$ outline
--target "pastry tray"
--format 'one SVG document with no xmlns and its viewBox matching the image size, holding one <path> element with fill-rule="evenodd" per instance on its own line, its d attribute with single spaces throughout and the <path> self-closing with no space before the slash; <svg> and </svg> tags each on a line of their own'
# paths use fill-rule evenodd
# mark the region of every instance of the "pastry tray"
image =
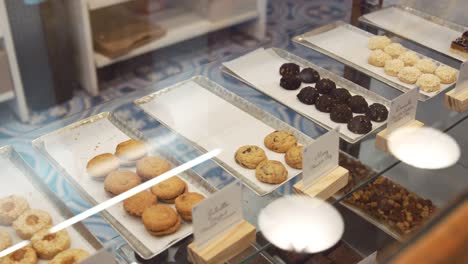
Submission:
<svg viewBox="0 0 468 264">
<path fill-rule="evenodd" d="M 393 77 L 386 74 L 382 68 L 371 65 L 367 61 L 370 51 L 367 46 L 368 40 L 373 34 L 341 21 L 336 22 L 323 26 L 301 35 L 294 37 L 293 41 L 300 44 L 320 52 L 354 68 L 388 85 L 405 92 L 417 87 L 416 84 L 408 84 L 400 81 L 397 77 Z M 443 91 L 455 85 L 455 82 L 451 84 L 441 84 L 441 90 L 429 93 L 420 90 L 419 101 L 425 101 L 434 97 Z M 444 65 L 444 64 L 417 53 L 422 58 L 430 59 L 437 65 Z"/>
<path fill-rule="evenodd" d="M 464 61 L 468 59 L 468 55 L 464 56 L 450 50 L 451 42 L 462 35 L 462 33 L 468 28 L 443 19 L 406 6 L 398 5 L 392 5 L 362 16 L 358 20 L 368 25 L 382 29 L 431 49 L 460 61 Z"/>
<path fill-rule="evenodd" d="M 63 221 L 72 217 L 73 214 L 65 205 L 34 172 L 11 146 L 5 146 L 0 148 L 0 168 L 2 168 L 3 179 L 1 180 L 0 189 L 1 198 L 11 195 L 17 195 L 23 197 L 28 201 L 30 208 L 43 210 L 49 213 L 52 219 L 54 225 L 58 224 Z M 71 248 L 80 248 L 86 250 L 92 254 L 101 249 L 102 245 L 98 241 L 82 223 L 78 223 L 66 229 L 70 236 Z M 13 244 L 23 241 L 16 234 L 12 227 L 1 226 L 0 229 L 8 232 L 11 235 Z M 46 260 L 39 260 L 39 264 L 48 263 Z"/>
<path fill-rule="evenodd" d="M 338 87 L 346 88 L 353 95 L 360 95 L 366 98 L 369 104 L 376 103 L 380 103 L 389 108 L 390 102 L 377 94 L 316 65 L 290 53 L 284 50 L 276 48 L 266 49 L 261 48 L 231 61 L 223 63 L 221 71 L 251 86 L 261 92 L 299 113 L 310 120 L 329 130 L 339 127 L 340 137 L 350 143 L 355 143 L 362 139 L 386 123 L 387 122 L 372 122 L 373 128 L 368 134 L 356 134 L 347 129 L 347 125 L 334 122 L 330 118 L 330 114 L 321 112 L 316 109 L 314 105 L 306 105 L 299 101 L 296 96 L 301 89 L 291 91 L 281 88 L 279 85 L 280 78 L 279 69 L 282 64 L 288 62 L 293 62 L 301 66 L 301 68 L 308 67 L 312 68 L 319 72 L 321 78 L 328 78 L 335 82 Z M 308 86 L 315 86 L 315 84 L 308 84 L 302 83 L 301 88 Z"/>
<path fill-rule="evenodd" d="M 307 145 L 311 143 L 312 139 L 244 99 L 234 94 L 203 76 L 197 76 L 146 96 L 135 101 L 136 105 L 170 129 L 184 137 L 200 150 L 204 152 L 213 149 L 218 148 L 222 150 L 221 154 L 213 159 L 261 197 L 272 192 L 291 179 L 301 173 L 301 170 L 293 169 L 284 163 L 284 154 L 273 152 L 265 147 L 263 141 L 264 137 L 275 130 L 286 130 L 294 134 L 300 144 Z M 269 159 L 281 161 L 288 170 L 288 179 L 280 184 L 268 184 L 258 181 L 255 176 L 255 170 L 250 170 L 242 167 L 235 162 L 234 156 L 237 149 L 244 145 L 256 145 L 264 149 Z"/>
<path fill-rule="evenodd" d="M 94 180 L 87 176 L 85 170 L 87 161 L 98 154 L 107 153 L 114 153 L 117 144 L 130 138 L 146 142 L 151 147 L 158 146 L 147 140 L 138 130 L 129 127 L 110 112 L 103 112 L 37 138 L 33 142 L 33 146 L 44 155 L 64 174 L 74 187 L 78 189 L 81 195 L 94 205 L 111 198 L 104 190 L 104 183 Z M 122 202 L 107 209 L 102 214 L 107 221 L 127 240 L 130 245 L 142 258 L 147 259 L 154 257 L 179 241 L 192 234 L 193 230 L 192 225 L 184 222 L 176 233 L 161 237 L 154 237 L 146 231 L 143 224 L 139 218 L 127 214 L 123 208 Z M 187 182 L 190 191 L 198 192 L 207 196 L 217 190 L 197 174 L 190 170 L 177 175 Z M 163 151 L 153 148 L 149 154 L 159 156 L 168 161 L 174 167 L 178 166 L 179 162 L 171 156 Z M 134 167 L 122 167 L 134 171 Z"/>
</svg>

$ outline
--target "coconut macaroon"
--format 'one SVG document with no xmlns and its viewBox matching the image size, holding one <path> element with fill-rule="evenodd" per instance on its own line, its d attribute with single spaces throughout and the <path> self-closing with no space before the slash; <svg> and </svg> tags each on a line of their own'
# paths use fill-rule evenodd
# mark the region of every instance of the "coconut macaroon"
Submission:
<svg viewBox="0 0 468 264">
<path fill-rule="evenodd" d="M 437 67 L 435 63 L 432 60 L 428 59 L 420 59 L 415 65 L 415 67 L 419 69 L 422 73 L 434 73 Z"/>
<path fill-rule="evenodd" d="M 440 79 L 436 76 L 434 74 L 430 74 L 424 73 L 419 77 L 416 84 L 422 90 L 426 92 L 434 92 L 440 90 Z"/>
<path fill-rule="evenodd" d="M 403 69 L 405 65 L 403 61 L 399 59 L 390 59 L 392 60 L 387 60 L 385 63 L 384 70 L 388 75 L 396 77 L 401 70 L 402 69 Z"/>
<path fill-rule="evenodd" d="M 398 77 L 400 81 L 410 84 L 415 84 L 421 74 L 421 71 L 415 67 L 411 66 L 406 66 L 408 67 L 405 67 L 399 72 Z"/>
<path fill-rule="evenodd" d="M 441 83 L 445 84 L 449 84 L 455 82 L 457 79 L 457 71 L 449 66 L 441 65 L 435 71 L 435 75 L 440 78 Z"/>
<path fill-rule="evenodd" d="M 391 44 L 391 40 L 388 37 L 384 36 L 372 36 L 374 37 L 370 37 L 368 43 L 368 47 L 370 50 L 383 49 L 390 44 Z"/>
<path fill-rule="evenodd" d="M 388 54 L 394 58 L 398 58 L 401 55 L 407 51 L 407 50 L 405 47 L 398 43 L 391 43 L 384 48 L 384 52 Z"/>
<path fill-rule="evenodd" d="M 372 65 L 379 67 L 384 67 L 386 61 L 392 59 L 390 55 L 387 54 L 381 50 L 375 50 L 371 52 L 368 59 L 368 62 Z"/>
<path fill-rule="evenodd" d="M 405 52 L 399 56 L 399 59 L 403 61 L 406 67 L 407 66 L 414 66 L 420 59 L 420 57 L 413 51 L 407 51 Z"/>
</svg>

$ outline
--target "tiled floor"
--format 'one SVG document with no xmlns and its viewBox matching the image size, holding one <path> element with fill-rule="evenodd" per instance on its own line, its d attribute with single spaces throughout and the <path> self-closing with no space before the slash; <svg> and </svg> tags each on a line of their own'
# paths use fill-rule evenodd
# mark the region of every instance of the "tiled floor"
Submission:
<svg viewBox="0 0 468 264">
<path fill-rule="evenodd" d="M 44 111 L 33 113 L 30 123 L 26 124 L 18 122 L 5 105 L 0 105 L 0 146 L 2 140 L 19 135 L 53 121 L 84 110 L 106 101 L 116 99 L 129 93 L 147 86 L 152 83 L 172 75 L 193 69 L 199 66 L 210 62 L 222 60 L 229 56 L 238 56 L 250 50 L 264 45 L 291 49 L 295 49 L 290 40 L 297 30 L 303 28 L 311 28 L 341 19 L 348 20 L 351 7 L 351 0 L 270 0 L 268 8 L 268 16 L 267 39 L 263 41 L 258 41 L 233 29 L 224 30 L 191 40 L 108 67 L 100 72 L 100 86 L 102 90 L 100 96 L 92 97 L 82 91 L 76 91 L 73 98 L 67 102 Z M 313 59 L 315 63 L 326 68 L 333 68 L 337 71 L 341 70 L 341 65 L 323 56 L 318 55 Z"/>
</svg>

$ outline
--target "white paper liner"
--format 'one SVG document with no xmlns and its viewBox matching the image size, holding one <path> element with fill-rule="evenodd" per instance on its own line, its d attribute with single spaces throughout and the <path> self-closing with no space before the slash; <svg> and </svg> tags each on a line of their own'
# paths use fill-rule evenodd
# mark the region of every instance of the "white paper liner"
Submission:
<svg viewBox="0 0 468 264">
<path fill-rule="evenodd" d="M 50 214 L 54 224 L 58 224 L 66 220 L 60 213 L 50 200 L 47 199 L 28 179 L 19 168 L 18 168 L 9 160 L 1 156 L 0 157 L 0 167 L 2 170 L 3 179 L 0 185 L 0 199 L 12 195 L 17 195 L 25 198 L 28 202 L 31 209 L 38 209 L 43 210 Z M 91 255 L 96 251 L 93 246 L 89 243 L 73 228 L 67 228 L 66 230 L 70 236 L 71 248 L 79 248 L 88 251 Z M 16 233 L 12 226 L 0 226 L 0 229 L 8 232 L 12 238 L 13 244 L 23 241 Z M 44 264 L 50 262 L 45 260 L 39 260 L 39 264 Z"/>
<path fill-rule="evenodd" d="M 368 58 L 371 51 L 367 48 L 368 40 L 372 34 L 363 31 L 350 25 L 342 25 L 327 31 L 314 35 L 305 37 L 306 41 L 350 62 L 378 75 L 385 79 L 395 83 L 407 89 L 408 90 L 417 87 L 416 84 L 408 84 L 401 81 L 396 77 L 391 76 L 385 73 L 383 68 L 374 66 L 368 63 Z M 428 93 L 420 90 L 420 94 L 424 95 L 431 98 L 453 85 L 454 83 L 450 84 L 441 84 L 441 89 L 437 91 Z M 444 65 L 438 61 L 432 60 L 437 65 Z M 422 55 L 418 54 L 422 58 L 429 58 Z"/>
<path fill-rule="evenodd" d="M 382 29 L 392 32 L 405 38 L 416 42 L 461 61 L 465 61 L 467 58 L 450 50 L 450 46 L 452 41 L 461 36 L 462 32 L 457 31 L 430 21 L 400 8 L 394 7 L 389 7 L 363 16 L 363 17 Z"/>
<path fill-rule="evenodd" d="M 252 86 L 284 104 L 292 109 L 305 115 L 311 119 L 316 120 L 320 123 L 325 124 L 331 128 L 339 127 L 339 133 L 353 140 L 357 140 L 364 137 L 381 126 L 386 122 L 372 122 L 373 127 L 371 132 L 365 135 L 353 133 L 347 128 L 347 124 L 337 123 L 330 119 L 330 114 L 322 112 L 316 109 L 315 105 L 307 105 L 301 102 L 297 99 L 297 95 L 301 89 L 307 86 L 315 87 L 315 84 L 308 84 L 302 83 L 300 88 L 296 90 L 287 90 L 279 86 L 279 81 L 281 77 L 279 73 L 279 69 L 281 65 L 290 61 L 280 57 L 273 50 L 260 48 L 254 51 L 232 61 L 223 64 L 229 69 Z M 352 95 L 358 94 L 364 96 L 369 105 L 376 103 L 372 99 L 364 95 L 348 89 Z M 363 114 L 352 114 L 355 116 Z M 338 86 L 336 88 L 343 88 Z"/>
<path fill-rule="evenodd" d="M 84 190 L 97 202 L 102 202 L 112 198 L 104 191 L 104 183 L 99 181 L 94 180 L 86 174 L 86 165 L 89 160 L 95 156 L 104 153 L 114 153 L 116 145 L 130 138 L 105 117 L 94 122 L 90 122 L 72 129 L 66 129 L 58 133 L 54 133 L 41 138 L 44 142 L 45 150 L 53 157 L 80 186 Z M 144 227 L 143 223 L 139 218 L 128 215 L 123 208 L 122 202 L 106 210 L 130 233 L 133 235 L 154 254 L 164 251 L 169 246 L 180 239 L 190 235 L 193 231 L 192 225 L 183 221 L 179 230 L 173 234 L 160 237 L 156 237 L 149 234 Z M 180 175 L 188 185 L 190 192 L 198 192 L 208 196 L 209 194 L 204 190 L 196 187 Z M 122 167 L 121 169 L 135 171 L 135 167 Z M 175 205 L 171 206 L 175 209 Z"/>
<path fill-rule="evenodd" d="M 271 151 L 265 147 L 263 141 L 266 135 L 276 130 L 235 106 L 192 81 L 190 81 L 155 98 L 145 103 L 139 105 L 142 109 L 169 127 L 208 151 L 219 147 L 223 152 L 216 157 L 242 175 L 266 194 L 278 188 L 282 184 L 268 184 L 258 181 L 255 176 L 255 170 L 246 169 L 236 163 L 234 157 L 236 150 L 243 145 L 256 145 L 264 149 L 269 160 L 277 160 L 283 163 L 288 171 L 288 180 L 302 172 L 286 165 L 283 154 Z"/>
</svg>

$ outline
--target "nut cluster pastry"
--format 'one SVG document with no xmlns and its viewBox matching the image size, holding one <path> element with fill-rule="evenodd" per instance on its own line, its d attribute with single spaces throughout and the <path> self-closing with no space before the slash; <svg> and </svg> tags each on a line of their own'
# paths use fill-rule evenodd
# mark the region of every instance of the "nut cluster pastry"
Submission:
<svg viewBox="0 0 468 264">
<path fill-rule="evenodd" d="M 362 189 L 355 192 L 348 198 L 345 201 L 369 213 L 378 219 L 382 221 L 401 234 L 406 234 L 411 232 L 424 223 L 434 212 L 436 208 L 430 200 L 422 198 L 399 185 L 384 177 L 380 176 L 375 180 L 367 185 Z"/>
</svg>

